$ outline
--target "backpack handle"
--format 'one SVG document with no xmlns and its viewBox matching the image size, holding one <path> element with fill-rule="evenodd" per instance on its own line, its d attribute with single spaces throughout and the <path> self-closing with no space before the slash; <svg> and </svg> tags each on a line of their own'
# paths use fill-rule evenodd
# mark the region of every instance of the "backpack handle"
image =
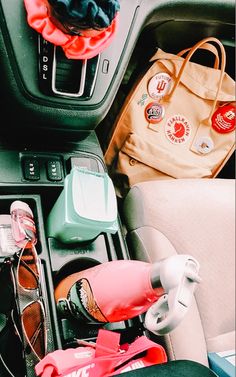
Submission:
<svg viewBox="0 0 236 377">
<path fill-rule="evenodd" d="M 219 69 L 219 62 L 220 64 L 219 54 L 217 48 L 212 44 L 206 42 L 205 44 L 200 47 L 200 49 L 201 49 L 212 52 L 215 56 L 214 69 Z M 187 48 L 177 53 L 178 54 L 176 55 L 181 57 L 191 50 L 191 48 Z"/>
<path fill-rule="evenodd" d="M 210 42 L 214 42 L 220 47 L 221 55 L 221 60 L 220 77 L 217 91 L 216 96 L 213 103 L 212 109 L 207 119 L 207 123 L 209 122 L 215 110 L 219 94 L 222 84 L 225 71 L 226 61 L 226 55 L 225 50 L 223 45 L 217 38 L 211 37 L 207 37 L 195 44 L 189 51 L 182 65 L 171 92 L 164 97 L 162 98 L 169 102 L 171 99 L 176 89 L 180 82 L 182 75 L 187 64 L 190 60 L 192 56 L 196 51 L 207 43 Z"/>
</svg>

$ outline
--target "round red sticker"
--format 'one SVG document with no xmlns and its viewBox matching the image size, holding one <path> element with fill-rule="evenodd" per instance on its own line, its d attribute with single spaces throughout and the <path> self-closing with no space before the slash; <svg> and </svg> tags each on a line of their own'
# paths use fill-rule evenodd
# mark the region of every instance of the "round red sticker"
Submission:
<svg viewBox="0 0 236 377">
<path fill-rule="evenodd" d="M 145 109 L 145 117 L 148 122 L 154 124 L 159 123 L 164 117 L 164 109 L 163 105 L 162 105 L 157 102 L 152 102 L 148 104 Z"/>
<path fill-rule="evenodd" d="M 212 117 L 212 128 L 217 132 L 222 134 L 229 133 L 235 130 L 236 126 L 235 121 L 235 116 L 236 108 L 234 104 L 229 104 L 218 108 L 215 112 Z"/>
</svg>

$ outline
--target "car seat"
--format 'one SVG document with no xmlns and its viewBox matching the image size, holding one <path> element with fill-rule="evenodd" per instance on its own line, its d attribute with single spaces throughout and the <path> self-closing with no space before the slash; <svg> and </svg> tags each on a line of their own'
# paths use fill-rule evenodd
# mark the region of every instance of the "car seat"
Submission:
<svg viewBox="0 0 236 377">
<path fill-rule="evenodd" d="M 164 337 L 165 345 L 169 360 L 193 360 L 208 366 L 208 352 L 217 352 L 235 349 L 235 203 L 235 179 L 194 179 L 160 180 L 139 183 L 132 187 L 125 199 L 122 208 L 122 214 L 127 230 L 127 242 L 130 248 L 131 258 L 150 262 L 154 262 L 174 254 L 190 254 L 199 261 L 202 280 L 195 293 L 195 298 L 187 315 L 176 329 Z"/>
</svg>

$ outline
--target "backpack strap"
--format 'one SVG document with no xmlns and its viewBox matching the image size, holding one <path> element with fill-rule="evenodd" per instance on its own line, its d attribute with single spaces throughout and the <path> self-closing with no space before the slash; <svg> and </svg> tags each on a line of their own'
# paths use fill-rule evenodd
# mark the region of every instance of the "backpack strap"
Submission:
<svg viewBox="0 0 236 377">
<path fill-rule="evenodd" d="M 200 47 L 199 48 L 204 50 L 212 52 L 215 56 L 214 70 L 215 69 L 219 69 L 219 65 L 220 61 L 219 54 L 217 48 L 212 44 L 206 42 L 205 44 L 204 44 Z M 191 48 L 187 48 L 179 52 L 179 53 L 176 55 L 181 57 L 191 50 Z"/>
<path fill-rule="evenodd" d="M 215 43 L 220 47 L 221 55 L 221 62 L 220 75 L 217 92 L 213 104 L 212 109 L 207 119 L 206 118 L 206 123 L 209 123 L 213 114 L 215 110 L 222 84 L 225 72 L 226 60 L 226 55 L 224 47 L 222 43 L 217 38 L 211 37 L 207 37 L 195 44 L 189 51 L 182 65 L 175 82 L 173 87 L 170 93 L 163 97 L 163 100 L 167 101 L 171 101 L 171 99 L 175 91 L 175 90 L 179 84 L 183 73 L 185 69 L 187 64 L 190 60 L 192 56 L 196 51 L 207 43 Z"/>
</svg>

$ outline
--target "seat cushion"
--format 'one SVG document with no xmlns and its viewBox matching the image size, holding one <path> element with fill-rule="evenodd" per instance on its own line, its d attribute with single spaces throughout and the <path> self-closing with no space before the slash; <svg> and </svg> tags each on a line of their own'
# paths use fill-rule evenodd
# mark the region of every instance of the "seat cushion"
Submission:
<svg viewBox="0 0 236 377">
<path fill-rule="evenodd" d="M 143 182 L 132 187 L 124 202 L 123 213 L 128 235 L 128 241 L 133 259 L 137 259 L 154 262 L 174 254 L 190 254 L 199 261 L 202 280 L 195 293 L 196 303 L 194 302 L 188 314 L 180 325 L 166 337 L 167 346 L 170 359 L 188 359 L 198 361 L 207 365 L 207 352 L 223 351 L 235 348 L 235 216 L 235 179 L 180 179 L 174 180 Z"/>
</svg>

